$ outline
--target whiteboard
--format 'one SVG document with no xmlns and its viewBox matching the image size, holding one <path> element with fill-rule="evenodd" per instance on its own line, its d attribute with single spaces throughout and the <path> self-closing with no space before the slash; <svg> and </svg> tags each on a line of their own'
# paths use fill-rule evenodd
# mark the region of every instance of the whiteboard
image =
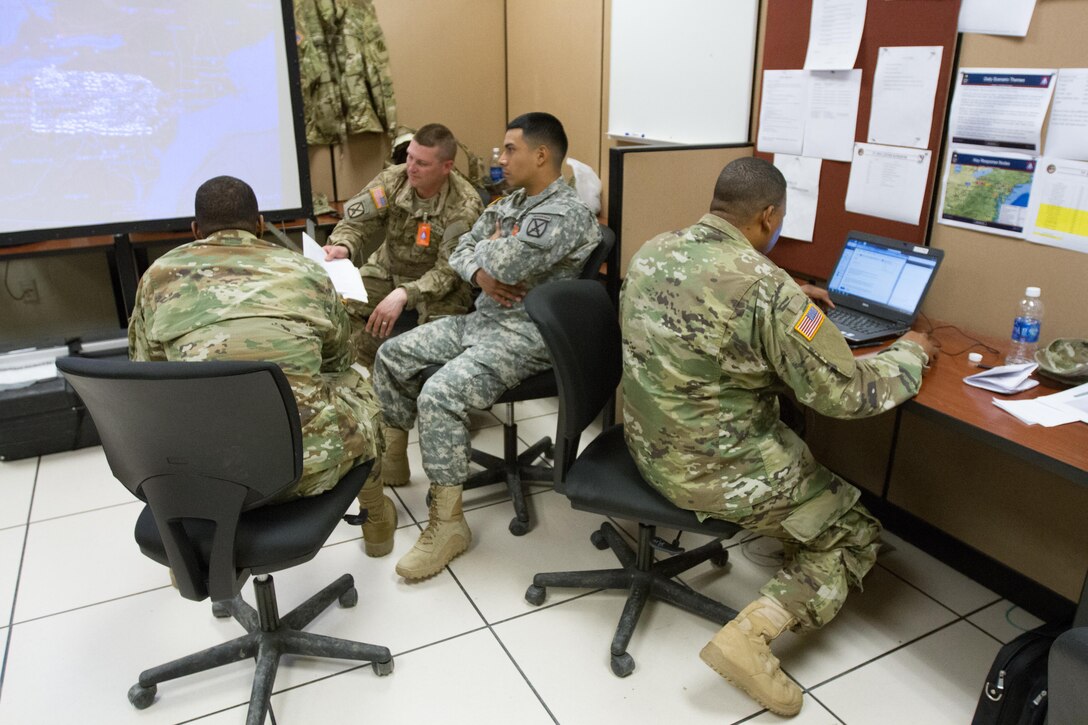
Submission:
<svg viewBox="0 0 1088 725">
<path fill-rule="evenodd" d="M 758 19 L 759 0 L 673 0 L 665 4 L 657 0 L 612 0 L 609 118 L 609 136 L 633 141 L 693 144 L 748 143 Z"/>
</svg>

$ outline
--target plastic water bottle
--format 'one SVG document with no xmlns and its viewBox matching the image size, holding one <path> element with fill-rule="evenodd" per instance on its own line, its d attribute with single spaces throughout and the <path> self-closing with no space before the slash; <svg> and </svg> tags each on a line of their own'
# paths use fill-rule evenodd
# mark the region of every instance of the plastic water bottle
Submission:
<svg viewBox="0 0 1088 725">
<path fill-rule="evenodd" d="M 1035 361 L 1034 355 L 1039 341 L 1043 308 L 1040 296 L 1041 292 L 1039 287 L 1027 287 L 1024 298 L 1020 301 L 1017 314 L 1013 324 L 1010 351 L 1004 363 L 1009 364 L 1017 364 Z"/>
<path fill-rule="evenodd" d="M 503 170 L 500 164 L 500 149 L 496 147 L 492 149 L 492 154 L 489 166 L 489 171 L 490 181 L 493 186 L 501 186 L 504 180 Z"/>
</svg>

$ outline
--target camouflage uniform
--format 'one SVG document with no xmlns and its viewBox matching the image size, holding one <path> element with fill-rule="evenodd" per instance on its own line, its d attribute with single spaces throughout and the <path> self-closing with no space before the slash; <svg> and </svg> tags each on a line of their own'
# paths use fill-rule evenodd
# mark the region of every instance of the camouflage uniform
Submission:
<svg viewBox="0 0 1088 725">
<path fill-rule="evenodd" d="M 345 247 L 353 259 L 360 259 L 365 242 L 384 229 L 384 243 L 359 267 L 369 301 L 365 304 L 351 303 L 350 310 L 360 359 L 369 365 L 381 340 L 364 331 L 365 321 L 376 305 L 397 287 L 404 288 L 408 296 L 406 308 L 418 310 L 420 324 L 441 316 L 466 313 L 471 301 L 471 289 L 450 266 L 449 259 L 461 235 L 469 230 L 483 209 L 479 193 L 460 174 L 452 173 L 437 195 L 422 200 L 408 182 L 406 164 L 385 169 L 345 205 L 345 217 L 331 233 L 327 242 Z M 425 245 L 418 243 L 417 237 L 421 223 L 430 223 L 431 229 Z"/>
<path fill-rule="evenodd" d="M 541 335 L 519 302 L 507 309 L 482 292 L 476 299 L 476 311 L 464 316 L 448 317 L 417 328 L 387 342 L 380 348 L 374 368 L 374 384 L 386 423 L 403 430 L 410 429 L 418 416 L 423 466 L 433 484 L 460 485 L 467 479 L 469 468 L 468 409 L 488 409 L 503 392 L 528 377 L 551 366 Z M 480 269 L 507 284 L 523 283 L 530 289 L 549 280 L 577 278 L 587 257 L 601 240 L 596 220 L 574 192 L 560 178 L 536 196 L 529 197 L 520 189 L 488 207 L 469 233 L 462 236 L 449 264 L 467 281 Z M 420 371 L 439 363 L 443 368 L 422 384 Z M 502 236 L 490 240 L 498 224 Z"/>
<path fill-rule="evenodd" d="M 918 344 L 900 341 L 870 360 L 856 361 L 840 333 L 808 299 L 787 274 L 754 249 L 736 227 L 710 213 L 689 229 L 660 235 L 646 244 L 632 259 L 620 298 L 624 337 L 623 411 L 627 443 L 644 477 L 679 507 L 734 522 L 751 531 L 783 540 L 786 565 L 761 591 L 796 616 L 802 628 L 822 627 L 839 611 L 850 585 L 857 586 L 876 560 L 880 523 L 858 503 L 859 491 L 816 462 L 802 440 L 780 421 L 777 393 L 791 389 L 800 402 L 827 416 L 855 419 L 885 412 L 917 393 L 926 356 Z"/>
<path fill-rule="evenodd" d="M 371 0 L 294 0 L 294 13 L 307 142 L 311 144 L 332 144 L 342 141 L 347 135 L 368 132 L 392 132 L 396 126 L 396 108 L 388 56 L 383 34 Z"/>
<path fill-rule="evenodd" d="M 347 315 L 324 270 L 303 256 L 238 230 L 227 230 L 175 249 L 160 257 L 142 277 L 129 330 L 129 349 L 132 360 L 162 361 L 227 359 L 271 361 L 282 367 L 294 393 L 300 414 L 304 457 L 302 479 L 284 497 L 315 495 L 329 489 L 355 464 L 378 457 L 381 442 L 379 409 L 368 380 L 353 369 Z"/>
</svg>

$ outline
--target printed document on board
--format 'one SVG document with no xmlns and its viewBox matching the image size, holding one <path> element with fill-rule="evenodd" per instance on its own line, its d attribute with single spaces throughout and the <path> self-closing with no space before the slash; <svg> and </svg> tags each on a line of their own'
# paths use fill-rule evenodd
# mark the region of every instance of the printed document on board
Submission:
<svg viewBox="0 0 1088 725">
<path fill-rule="evenodd" d="M 943 224 L 962 227 L 1011 237 L 1022 238 L 1029 205 L 1036 162 L 1032 156 L 998 150 L 981 150 L 954 146 L 949 152 L 944 171 L 940 204 L 937 220 Z"/>
<path fill-rule="evenodd" d="M 812 243 L 819 195 L 819 182 L 822 163 L 822 159 L 783 154 L 775 154 L 773 164 L 781 171 L 787 182 L 787 212 L 781 232 L 781 236 Z"/>
<path fill-rule="evenodd" d="M 804 134 L 803 156 L 813 157 L 841 161 L 850 161 L 853 153 L 862 73 L 861 69 L 845 71 L 813 72 L 809 74 L 809 102 Z"/>
<path fill-rule="evenodd" d="M 920 148 L 928 147 L 931 129 L 935 96 L 943 52 L 943 46 L 881 47 L 878 53 L 878 60 L 874 78 L 868 136 L 869 143 Z"/>
<path fill-rule="evenodd" d="M 809 39 L 804 70 L 848 70 L 854 68 L 864 27 L 867 0 L 813 0 Z"/>
<path fill-rule="evenodd" d="M 1028 241 L 1088 253 L 1088 163 L 1044 157 L 1037 162 L 1026 220 L 1024 234 Z"/>
<path fill-rule="evenodd" d="M 757 144 L 757 150 L 764 152 L 798 155 L 802 152 L 807 104 L 808 74 L 802 70 L 766 70 L 763 75 Z"/>
<path fill-rule="evenodd" d="M 932 153 L 928 150 L 924 150 L 856 143 L 850 173 L 845 202 L 845 211 L 889 219 L 913 225 L 918 225 L 925 195 Z M 787 207 L 787 217 L 793 210 Z"/>
<path fill-rule="evenodd" d="M 1056 73 L 1055 69 L 1012 69 L 962 68 L 957 75 L 949 121 L 950 143 L 995 147 L 1037 154 L 1040 150 L 1041 131 L 1053 91 Z"/>
<path fill-rule="evenodd" d="M 974 33 L 1015 36 L 1022 37 L 1026 36 L 1037 0 L 962 0 L 957 30 L 961 33 Z"/>
<path fill-rule="evenodd" d="M 1064 68 L 1059 70 L 1047 132 L 1045 156 L 1088 161 L 1088 68 Z"/>
<path fill-rule="evenodd" d="M 352 299 L 365 303 L 367 299 L 367 294 L 361 279 L 358 268 L 348 259 L 339 259 L 326 261 L 323 248 L 311 237 L 303 232 L 303 254 L 326 270 L 337 293 L 345 298 Z"/>
</svg>

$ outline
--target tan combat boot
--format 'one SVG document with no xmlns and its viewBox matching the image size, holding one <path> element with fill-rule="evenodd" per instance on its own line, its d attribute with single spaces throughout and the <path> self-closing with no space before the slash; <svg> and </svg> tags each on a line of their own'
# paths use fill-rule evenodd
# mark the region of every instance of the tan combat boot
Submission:
<svg viewBox="0 0 1088 725">
<path fill-rule="evenodd" d="M 425 579 L 438 573 L 455 557 L 466 550 L 471 540 L 471 532 L 462 514 L 462 486 L 441 486 L 432 484 L 430 488 L 431 498 L 428 524 L 415 545 L 395 566 L 397 574 L 409 580 Z"/>
<path fill-rule="evenodd" d="M 407 444 L 408 432 L 387 426 L 384 427 L 385 449 L 381 463 L 381 479 L 384 485 L 390 487 L 396 487 L 408 484 L 410 479 L 410 473 L 407 455 Z"/>
<path fill-rule="evenodd" d="M 370 476 L 357 497 L 361 508 L 367 512 L 367 519 L 361 526 L 363 532 L 365 553 L 371 557 L 382 557 L 392 552 L 394 541 L 394 533 L 397 526 L 397 514 L 395 506 L 390 498 L 383 493 L 383 486 L 380 476 Z"/>
<path fill-rule="evenodd" d="M 795 716 L 802 708 L 803 694 L 799 686 L 781 671 L 778 659 L 770 652 L 769 643 L 797 620 L 776 602 L 767 597 L 761 597 L 741 611 L 736 618 L 726 624 L 700 652 L 700 658 L 725 679 L 745 692 L 768 710 L 783 716 Z"/>
</svg>

